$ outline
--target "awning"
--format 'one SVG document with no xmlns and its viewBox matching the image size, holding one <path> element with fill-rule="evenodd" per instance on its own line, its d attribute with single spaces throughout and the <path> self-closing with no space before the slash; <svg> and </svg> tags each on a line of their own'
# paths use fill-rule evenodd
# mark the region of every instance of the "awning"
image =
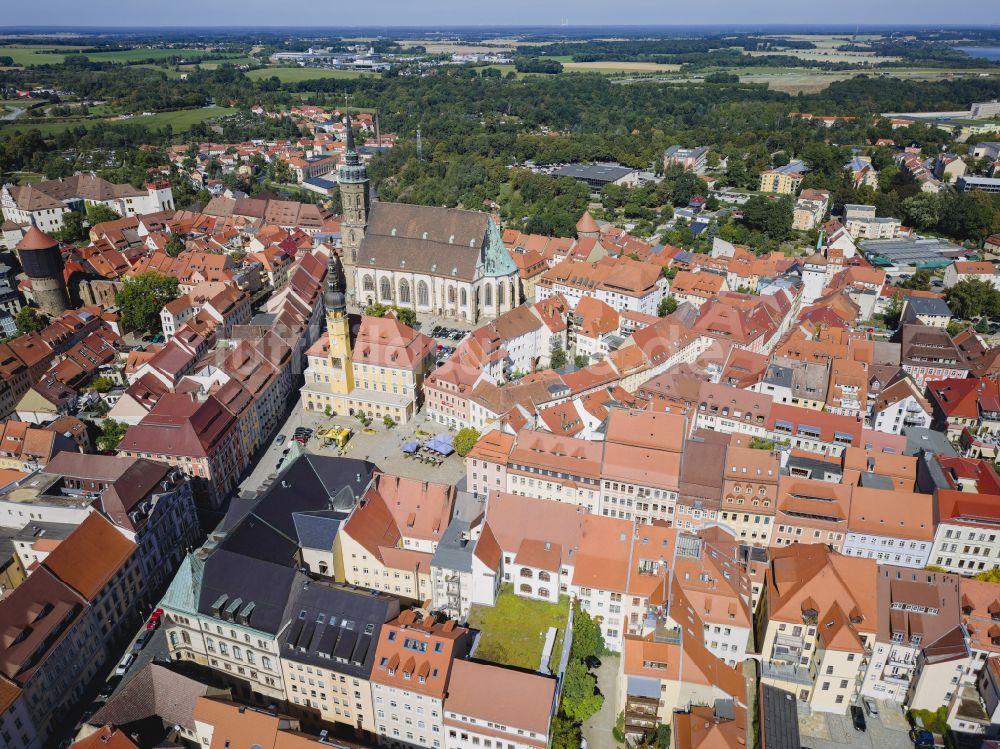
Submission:
<svg viewBox="0 0 1000 749">
<path fill-rule="evenodd" d="M 413 442 L 408 442 L 403 445 L 402 451 L 406 453 L 414 453 L 417 451 L 418 447 L 417 443 Z"/>
</svg>

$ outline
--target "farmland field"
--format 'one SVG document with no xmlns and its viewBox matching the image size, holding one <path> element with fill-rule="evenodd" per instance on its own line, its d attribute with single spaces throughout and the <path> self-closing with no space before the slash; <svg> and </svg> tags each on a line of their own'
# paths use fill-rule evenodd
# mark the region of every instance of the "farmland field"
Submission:
<svg viewBox="0 0 1000 749">
<path fill-rule="evenodd" d="M 191 48 L 139 48 L 130 50 L 113 51 L 85 54 L 92 62 L 126 62 L 150 59 L 168 59 L 175 56 L 181 57 L 198 55 L 202 56 L 224 58 L 227 53 Z M 73 54 L 86 47 L 80 46 L 23 45 L 0 46 L 0 55 L 11 56 L 16 64 L 26 66 L 52 64 L 61 64 L 67 54 Z M 248 62 L 245 58 L 240 58 L 244 64 Z"/>
<path fill-rule="evenodd" d="M 374 74 L 359 71 L 316 68 L 292 67 L 275 67 L 273 68 L 265 68 L 248 71 L 246 75 L 251 79 L 258 80 L 275 76 L 283 83 L 290 83 L 328 78 L 355 78 Z"/>
<path fill-rule="evenodd" d="M 582 71 L 586 72 L 617 73 L 626 73 L 639 72 L 643 73 L 658 72 L 676 72 L 682 67 L 677 64 L 665 64 L 649 62 L 629 62 L 609 61 L 575 62 L 562 62 L 565 71 L 574 72 Z"/>
<path fill-rule="evenodd" d="M 194 124 L 236 113 L 237 109 L 221 107 L 203 107 L 205 108 L 189 109 L 158 113 L 148 116 L 136 116 L 126 119 L 104 118 L 83 118 L 66 121 L 31 124 L 25 124 L 14 122 L 7 122 L 0 124 L 0 134 L 6 134 L 19 130 L 25 131 L 36 129 L 44 135 L 54 134 L 81 125 L 90 125 L 97 122 L 104 122 L 112 125 L 139 124 L 155 129 L 161 128 L 169 124 L 175 131 L 187 130 Z"/>
</svg>

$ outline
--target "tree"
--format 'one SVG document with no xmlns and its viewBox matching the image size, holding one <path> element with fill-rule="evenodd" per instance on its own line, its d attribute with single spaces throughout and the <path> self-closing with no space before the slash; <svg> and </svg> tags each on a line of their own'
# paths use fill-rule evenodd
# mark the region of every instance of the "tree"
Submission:
<svg viewBox="0 0 1000 749">
<path fill-rule="evenodd" d="M 988 282 L 973 278 L 969 278 L 958 282 L 945 292 L 947 303 L 954 314 L 966 320 L 975 319 L 984 315 L 991 316 L 1000 314 L 1000 293 Z"/>
<path fill-rule="evenodd" d="M 552 722 L 551 733 L 552 737 L 551 744 L 551 749 L 579 749 L 582 745 L 582 735 L 580 724 L 560 713 L 553 718 Z"/>
<path fill-rule="evenodd" d="M 658 317 L 664 317 L 672 313 L 677 310 L 678 305 L 677 300 L 671 296 L 662 298 L 658 306 Z"/>
<path fill-rule="evenodd" d="M 104 451 L 111 451 L 116 449 L 128 428 L 128 424 L 111 419 L 105 419 L 101 425 L 101 433 L 96 442 L 98 449 Z"/>
<path fill-rule="evenodd" d="M 596 688 L 597 684 L 596 678 L 581 660 L 571 659 L 565 671 L 562 702 L 563 712 L 571 719 L 582 721 L 589 718 L 598 712 L 603 704 L 604 698 Z"/>
<path fill-rule="evenodd" d="M 749 199 L 743 207 L 744 223 L 748 229 L 761 232 L 771 239 L 780 242 L 791 236 L 794 208 L 794 203 L 790 196 L 784 195 L 779 197 L 756 195 Z"/>
<path fill-rule="evenodd" d="M 397 424 L 394 418 L 387 414 L 383 418 L 383 423 L 386 428 L 391 428 Z"/>
<path fill-rule="evenodd" d="M 21 308 L 15 316 L 15 323 L 19 335 L 31 332 L 38 332 L 45 328 L 48 324 L 48 318 L 42 314 L 35 308 L 27 306 Z"/>
<path fill-rule="evenodd" d="M 887 327 L 891 330 L 895 330 L 899 325 L 904 305 L 901 293 L 897 292 L 893 294 L 887 305 L 884 315 L 884 320 Z"/>
<path fill-rule="evenodd" d="M 110 208 L 102 204 L 96 203 L 88 205 L 87 210 L 87 218 L 91 227 L 103 222 L 120 220 L 121 216 Z"/>
<path fill-rule="evenodd" d="M 600 625 L 580 606 L 579 601 L 574 601 L 574 619 L 573 636 L 570 651 L 570 658 L 582 660 L 589 656 L 599 656 L 605 653 L 606 649 Z"/>
<path fill-rule="evenodd" d="M 1000 567 L 995 567 L 991 569 L 977 574 L 972 578 L 981 581 L 1000 583 Z"/>
<path fill-rule="evenodd" d="M 478 441 L 480 436 L 480 431 L 470 427 L 465 427 L 458 431 L 453 441 L 453 446 L 456 452 L 459 456 L 464 457 L 468 454 Z"/>
<path fill-rule="evenodd" d="M 750 439 L 749 448 L 754 449 L 772 451 L 775 447 L 774 441 L 755 436 Z"/>
<path fill-rule="evenodd" d="M 590 362 L 590 357 L 584 354 L 577 354 L 574 358 L 574 363 L 577 368 L 582 368 L 587 366 Z"/>
<path fill-rule="evenodd" d="M 414 310 L 407 308 L 403 308 L 393 305 L 388 305 L 377 302 L 373 302 L 365 308 L 364 315 L 375 317 L 384 317 L 387 312 L 392 312 L 400 322 L 412 328 L 416 325 L 416 314 Z"/>
<path fill-rule="evenodd" d="M 896 285 L 902 288 L 916 290 L 926 291 L 930 290 L 933 277 L 933 271 L 926 268 L 920 268 L 910 278 Z"/>
<path fill-rule="evenodd" d="M 554 369 L 559 369 L 566 366 L 567 362 L 567 354 L 562 348 L 558 348 L 551 352 L 550 361 L 550 366 Z"/>
<path fill-rule="evenodd" d="M 53 238 L 66 243 L 73 243 L 81 241 L 87 238 L 88 234 L 86 227 L 84 225 L 84 215 L 77 211 L 70 211 L 63 214 L 62 221 L 62 226 L 58 231 L 53 234 Z"/>
<path fill-rule="evenodd" d="M 115 299 L 121 311 L 121 320 L 124 330 L 148 333 L 154 333 L 162 331 L 160 311 L 163 307 L 178 296 L 178 279 L 154 272 L 148 272 L 126 279 Z"/>
<path fill-rule="evenodd" d="M 113 381 L 109 378 L 104 376 L 97 376 L 92 380 L 91 385 L 95 391 L 102 393 L 110 391 L 114 385 Z"/>
<path fill-rule="evenodd" d="M 171 257 L 177 257 L 187 248 L 183 240 L 179 235 L 171 234 L 165 245 L 165 252 Z"/>
</svg>

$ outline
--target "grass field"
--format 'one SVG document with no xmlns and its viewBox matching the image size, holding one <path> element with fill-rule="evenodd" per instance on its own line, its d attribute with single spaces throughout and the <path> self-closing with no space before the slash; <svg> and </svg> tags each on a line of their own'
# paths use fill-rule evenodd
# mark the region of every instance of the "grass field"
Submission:
<svg viewBox="0 0 1000 749">
<path fill-rule="evenodd" d="M 249 78 L 257 80 L 276 76 L 283 83 L 290 83 L 330 78 L 337 78 L 346 79 L 366 76 L 375 74 L 358 71 L 315 68 L 291 67 L 274 67 L 253 70 L 246 73 Z"/>
<path fill-rule="evenodd" d="M 85 55 L 93 62 L 127 62 L 150 59 L 168 59 L 175 56 L 190 56 L 197 55 L 211 57 L 215 55 L 221 58 L 225 56 L 224 53 L 212 53 L 202 49 L 186 48 L 140 48 L 130 50 L 89 53 Z M 66 55 L 87 48 L 82 46 L 66 46 L 54 47 L 50 45 L 18 45 L 0 47 L 0 55 L 11 56 L 16 64 L 26 66 L 62 63 Z M 237 64 L 250 64 L 248 58 L 239 58 Z"/>
<path fill-rule="evenodd" d="M 515 595 L 510 584 L 503 584 L 495 606 L 473 606 L 469 618 L 469 626 L 482 632 L 475 656 L 493 662 L 535 670 L 539 669 L 541 657 L 548 627 L 556 627 L 558 631 L 548 667 L 554 671 L 559 664 L 565 637 L 569 611 L 568 596 L 562 595 L 558 604 L 552 604 Z"/>
<path fill-rule="evenodd" d="M 0 134 L 6 134 L 19 130 L 25 131 L 36 129 L 44 135 L 55 134 L 82 124 L 87 125 L 99 122 L 105 122 L 112 125 L 141 124 L 153 129 L 159 129 L 169 124 L 175 131 L 185 131 L 195 124 L 235 113 L 237 109 L 221 107 L 200 108 L 158 113 L 150 116 L 135 116 L 129 119 L 119 120 L 111 118 L 96 118 L 37 124 L 22 124 L 15 122 L 7 122 L 0 124 Z"/>
<path fill-rule="evenodd" d="M 618 73 L 654 73 L 658 72 L 665 73 L 676 72 L 680 70 L 681 66 L 677 64 L 664 64 L 647 62 L 592 61 L 594 62 L 562 62 L 564 70 L 570 72 L 597 72 L 609 74 Z"/>
</svg>

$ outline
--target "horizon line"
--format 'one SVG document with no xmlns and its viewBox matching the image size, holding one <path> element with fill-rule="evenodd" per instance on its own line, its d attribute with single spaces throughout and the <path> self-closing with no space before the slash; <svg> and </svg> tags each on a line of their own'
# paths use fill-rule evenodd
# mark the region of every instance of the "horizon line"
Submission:
<svg viewBox="0 0 1000 749">
<path fill-rule="evenodd" d="M 530 24 L 506 24 L 472 23 L 444 25 L 357 23 L 333 26 L 266 24 L 230 24 L 174 25 L 152 23 L 141 25 L 119 25 L 111 23 L 90 26 L 78 25 L 65 26 L 42 24 L 24 24 L 7 26 L 5 33 L 11 34 L 21 30 L 58 30 L 72 33 L 81 30 L 122 29 L 138 30 L 149 29 L 306 29 L 317 31 L 336 29 L 479 29 L 500 28 L 511 29 L 626 28 L 647 29 L 670 28 L 797 28 L 890 29 L 1000 29 L 1000 23 L 983 24 L 943 23 L 894 23 L 802 22 L 759 23 L 704 23 L 688 22 L 653 24 L 599 23 L 587 23 L 563 25 L 554 23 Z"/>
</svg>

